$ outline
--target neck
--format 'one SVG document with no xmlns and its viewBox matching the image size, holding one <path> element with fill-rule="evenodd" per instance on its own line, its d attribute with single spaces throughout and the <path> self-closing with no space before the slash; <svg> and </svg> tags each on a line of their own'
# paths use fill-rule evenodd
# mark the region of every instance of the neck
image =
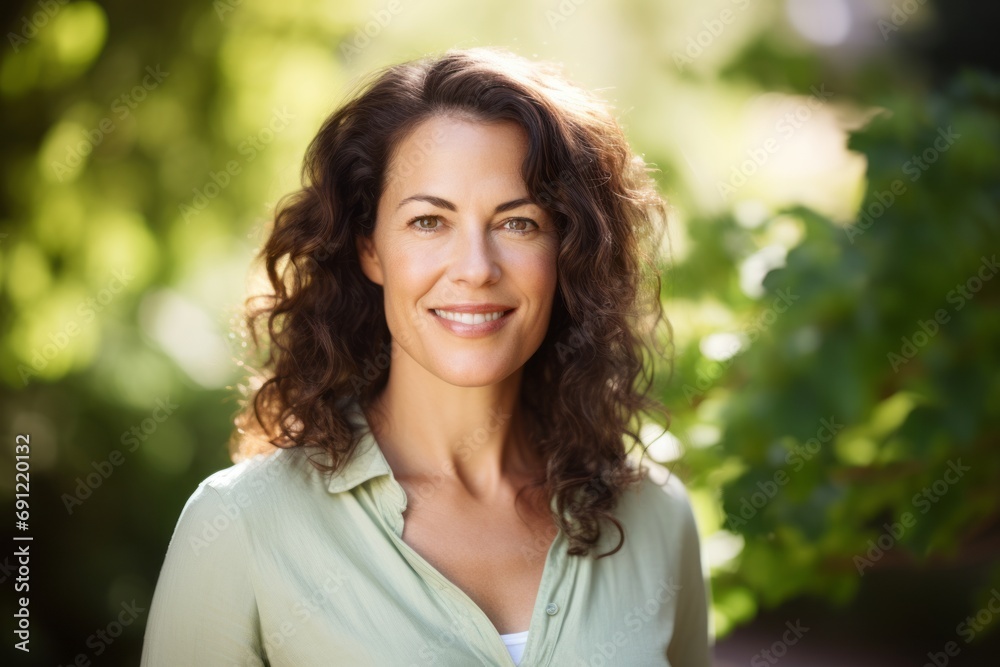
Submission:
<svg viewBox="0 0 1000 667">
<path fill-rule="evenodd" d="M 540 459 L 527 441 L 523 414 L 518 404 L 522 369 L 493 385 L 478 387 L 464 387 L 448 384 L 414 363 L 397 363 L 393 362 L 387 385 L 366 413 L 373 435 L 398 481 L 417 485 L 426 482 L 465 491 L 474 498 L 485 501 L 506 496 L 512 488 L 519 488 L 533 475 L 542 473 Z"/>
</svg>

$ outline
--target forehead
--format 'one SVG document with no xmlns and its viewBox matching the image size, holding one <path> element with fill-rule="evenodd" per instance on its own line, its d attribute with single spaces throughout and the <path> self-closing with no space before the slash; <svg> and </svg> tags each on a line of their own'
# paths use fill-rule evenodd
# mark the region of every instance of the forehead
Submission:
<svg viewBox="0 0 1000 667">
<path fill-rule="evenodd" d="M 528 148 L 527 134 L 518 123 L 507 120 L 486 122 L 446 115 L 436 115 L 420 123 L 398 143 L 388 165 L 385 194 L 395 196 L 412 189 L 441 187 L 470 194 L 469 189 L 474 183 L 477 189 L 493 186 L 517 186 L 523 190 L 521 167 Z"/>
</svg>

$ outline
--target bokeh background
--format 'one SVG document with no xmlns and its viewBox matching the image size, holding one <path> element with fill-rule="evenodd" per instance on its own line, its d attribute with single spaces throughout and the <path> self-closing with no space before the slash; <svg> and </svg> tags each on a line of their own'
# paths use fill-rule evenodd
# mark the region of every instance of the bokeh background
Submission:
<svg viewBox="0 0 1000 667">
<path fill-rule="evenodd" d="M 455 0 L 225 0 L 154 3 L 38 0 L 4 4 L 0 72 L 2 175 L 0 198 L 0 330 L 3 502 L 15 510 L 15 435 L 30 434 L 30 520 L 26 532 L 5 519 L 0 562 L 4 647 L 19 664 L 138 665 L 146 614 L 167 544 L 183 503 L 204 477 L 231 464 L 227 452 L 246 342 L 236 325 L 243 299 L 256 285 L 252 264 L 277 199 L 298 187 L 303 149 L 359 76 L 374 68 L 453 47 L 493 45 L 564 64 L 567 76 L 612 101 L 635 149 L 650 163 L 673 208 L 662 297 L 674 331 L 675 369 L 659 368 L 656 391 L 674 415 L 669 434 L 651 441 L 651 454 L 686 480 L 697 512 L 711 585 L 717 665 L 996 665 L 1000 638 L 1000 308 L 1000 82 L 996 44 L 997 6 L 983 1 L 865 0 L 557 0 L 468 3 Z M 30 535 L 30 654 L 12 651 L 17 571 L 14 535 Z M 791 645 L 786 623 L 805 629 Z"/>
</svg>

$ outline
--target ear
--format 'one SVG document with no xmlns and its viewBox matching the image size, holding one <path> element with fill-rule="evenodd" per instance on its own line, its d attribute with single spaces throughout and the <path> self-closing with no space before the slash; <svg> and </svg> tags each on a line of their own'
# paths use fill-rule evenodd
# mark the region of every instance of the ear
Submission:
<svg viewBox="0 0 1000 667">
<path fill-rule="evenodd" d="M 374 247 L 373 239 L 369 236 L 359 235 L 355 237 L 355 242 L 360 265 L 363 272 L 369 280 L 378 285 L 383 285 L 383 279 L 382 266 L 380 260 Z"/>
</svg>

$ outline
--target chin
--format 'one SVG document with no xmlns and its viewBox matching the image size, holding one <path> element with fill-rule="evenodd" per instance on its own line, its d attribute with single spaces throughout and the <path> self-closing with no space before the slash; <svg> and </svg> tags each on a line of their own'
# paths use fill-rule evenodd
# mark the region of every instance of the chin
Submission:
<svg viewBox="0 0 1000 667">
<path fill-rule="evenodd" d="M 453 363 L 439 364 L 436 372 L 432 370 L 434 374 L 442 380 L 454 386 L 467 387 L 481 387 L 493 385 L 501 382 L 512 374 L 517 369 L 517 365 L 507 364 L 494 364 L 486 362 L 480 359 L 471 359 L 466 363 Z"/>
</svg>

